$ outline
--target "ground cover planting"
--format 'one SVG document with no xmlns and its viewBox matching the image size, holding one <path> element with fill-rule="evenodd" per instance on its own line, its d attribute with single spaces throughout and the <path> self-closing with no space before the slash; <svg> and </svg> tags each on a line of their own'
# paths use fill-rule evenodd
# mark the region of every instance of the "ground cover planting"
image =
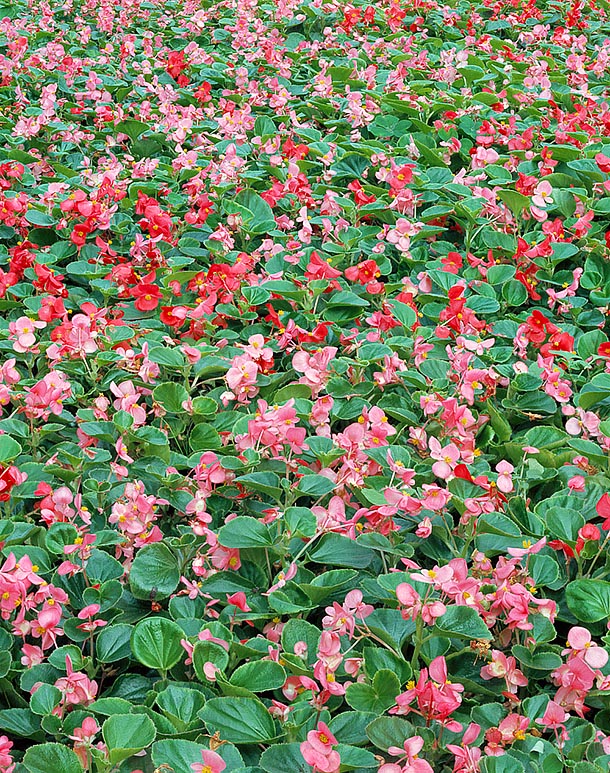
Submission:
<svg viewBox="0 0 610 773">
<path fill-rule="evenodd" d="M 378 0 L 374 2 L 154 0 L 0 1 L 0 773 L 430 773 L 597 773 L 610 763 L 610 339 L 610 22 L 607 2 Z"/>
</svg>

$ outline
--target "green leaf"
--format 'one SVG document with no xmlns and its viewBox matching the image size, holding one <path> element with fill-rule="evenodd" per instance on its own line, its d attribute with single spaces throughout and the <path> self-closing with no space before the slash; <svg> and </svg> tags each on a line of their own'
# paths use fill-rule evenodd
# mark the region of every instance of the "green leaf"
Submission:
<svg viewBox="0 0 610 773">
<path fill-rule="evenodd" d="M 133 119 L 127 119 L 121 121 L 114 127 L 116 132 L 128 135 L 132 140 L 136 140 L 145 132 L 151 128 L 147 123 Z"/>
<path fill-rule="evenodd" d="M 318 649 L 321 632 L 316 626 L 304 620 L 297 618 L 291 618 L 284 626 L 282 630 L 281 637 L 282 648 L 287 653 L 294 653 L 296 644 L 303 641 L 307 646 L 307 651 L 303 658 L 307 664 L 312 664 L 315 662 Z"/>
<path fill-rule="evenodd" d="M 583 387 L 578 398 L 578 405 L 585 410 L 589 410 L 592 407 L 606 400 L 610 397 L 610 374 L 606 373 L 602 373 L 593 377 L 592 380 Z"/>
<path fill-rule="evenodd" d="M 171 683 L 157 696 L 156 703 L 158 707 L 172 722 L 179 732 L 186 730 L 193 721 L 198 722 L 197 714 L 203 707 L 205 700 L 203 693 L 196 689 L 191 689 Z"/>
<path fill-rule="evenodd" d="M 161 671 L 166 671 L 174 666 L 185 656 L 185 652 L 180 642 L 185 637 L 182 628 L 176 623 L 163 617 L 151 617 L 141 621 L 134 629 L 131 638 L 131 647 L 134 655 L 138 661 L 149 668 Z"/>
<path fill-rule="evenodd" d="M 498 197 L 507 205 L 514 215 L 518 217 L 523 209 L 529 206 L 530 202 L 529 198 L 515 191 L 509 190 L 500 190 L 498 193 Z"/>
<path fill-rule="evenodd" d="M 198 679 L 204 684 L 209 681 L 204 671 L 204 665 L 209 662 L 213 664 L 222 671 L 226 670 L 229 660 L 229 654 L 220 644 L 206 640 L 195 642 L 193 653 L 193 667 Z"/>
<path fill-rule="evenodd" d="M 596 213 L 605 214 L 610 214 L 610 197 L 605 197 L 595 202 L 593 208 Z"/>
<path fill-rule="evenodd" d="M 102 663 L 111 663 L 131 657 L 131 647 L 130 643 L 133 627 L 127 624 L 118 624 L 114 625 L 109 625 L 101 629 L 97 636 L 95 643 L 95 649 L 98 660 Z"/>
<path fill-rule="evenodd" d="M 0 463 L 5 463 L 14 460 L 22 451 L 21 445 L 8 434 L 2 434 L 0 437 Z"/>
<path fill-rule="evenodd" d="M 21 737 L 38 737 L 40 734 L 40 717 L 36 715 L 28 708 L 10 708 L 8 709 L 0 710 L 0 729 L 8 732 L 9 734 Z"/>
<path fill-rule="evenodd" d="M 266 494 L 279 501 L 282 496 L 282 490 L 280 487 L 279 477 L 274 473 L 270 472 L 256 472 L 244 475 L 235 478 L 235 482 L 241 484 L 246 490 L 250 489 L 256 491 Z"/>
<path fill-rule="evenodd" d="M 47 743 L 30 747 L 26 752 L 22 763 L 29 773 L 51 773 L 51 771 L 59 773 L 83 773 L 83 769 L 79 760 L 74 751 L 58 743 Z"/>
<path fill-rule="evenodd" d="M 204 452 L 210 450 L 217 450 L 221 448 L 222 442 L 219 433 L 211 424 L 205 423 L 200 423 L 195 426 L 190 435 L 189 442 L 192 451 L 197 452 Z"/>
<path fill-rule="evenodd" d="M 324 534 L 309 554 L 309 559 L 315 563 L 354 568 L 366 568 L 373 559 L 373 551 L 360 545 L 350 538 L 337 534 Z"/>
<path fill-rule="evenodd" d="M 268 527 L 260 521 L 255 518 L 248 516 L 238 516 L 222 526 L 218 533 L 218 542 L 225 547 L 232 548 L 268 548 L 273 546 L 273 542 Z"/>
<path fill-rule="evenodd" d="M 527 300 L 528 294 L 526 289 L 522 283 L 515 279 L 510 279 L 502 286 L 502 296 L 509 306 L 521 306 Z"/>
<path fill-rule="evenodd" d="M 31 224 L 40 227 L 50 227 L 55 225 L 57 221 L 52 217 L 45 213 L 35 209 L 29 209 L 25 215 L 25 219 Z"/>
<path fill-rule="evenodd" d="M 131 714 L 134 706 L 128 701 L 122 698 L 116 697 L 108 697 L 106 698 L 100 698 L 89 705 L 89 709 L 95 713 L 104 716 L 109 716 L 127 714 Z"/>
<path fill-rule="evenodd" d="M 273 211 L 270 206 L 259 194 L 252 190 L 246 189 L 237 194 L 235 198 L 235 202 L 248 210 L 253 216 L 244 218 L 244 228 L 251 233 L 259 234 L 263 234 L 275 229 L 275 222 Z"/>
<path fill-rule="evenodd" d="M 255 699 L 238 697 L 211 698 L 198 715 L 204 721 L 210 734 L 219 732 L 221 739 L 237 744 L 253 744 L 266 743 L 273 740 L 276 735 L 275 723 L 264 704 Z"/>
<path fill-rule="evenodd" d="M 348 686 L 345 697 L 348 704 L 357 711 L 369 712 L 380 715 L 395 704 L 395 698 L 400 692 L 400 682 L 396 674 L 388 669 L 382 669 L 376 672 L 370 684 L 355 682 Z"/>
<path fill-rule="evenodd" d="M 486 276 L 489 283 L 493 285 L 501 284 L 513 278 L 516 272 L 515 266 L 504 264 L 499 264 L 497 265 L 493 265 L 488 268 Z"/>
<path fill-rule="evenodd" d="M 496 757 L 485 757 L 482 759 L 480 769 L 481 773 L 524 773 L 524 767 L 517 759 L 505 753 L 504 755 Z"/>
<path fill-rule="evenodd" d="M 336 484 L 328 478 L 322 475 L 305 475 L 300 479 L 297 489 L 300 493 L 317 498 L 321 497 L 331 492 L 336 488 Z"/>
<path fill-rule="evenodd" d="M 311 600 L 315 605 L 320 606 L 327 601 L 330 602 L 334 596 L 343 596 L 353 588 L 357 573 L 349 569 L 335 569 L 315 576 L 309 583 L 300 583 L 300 588 Z"/>
<path fill-rule="evenodd" d="M 30 700 L 30 709 L 36 714 L 44 716 L 51 713 L 60 702 L 62 697 L 61 691 L 52 685 L 43 683 L 34 693 Z"/>
<path fill-rule="evenodd" d="M 131 592 L 136 598 L 150 600 L 167 598 L 174 592 L 180 580 L 180 568 L 176 557 L 166 544 L 159 542 L 150 545 L 146 545 L 139 550 L 132 565 L 129 578 Z"/>
<path fill-rule="evenodd" d="M 262 305 L 268 302 L 271 296 L 268 290 L 258 285 L 251 286 L 246 286 L 242 288 L 242 293 L 251 307 L 252 306 L 257 306 Z"/>
<path fill-rule="evenodd" d="M 566 600 L 568 607 L 572 613 L 579 621 L 593 623 L 610 618 L 610 583 L 600 580 L 588 579 L 574 580 L 566 586 Z"/>
<path fill-rule="evenodd" d="M 363 648 L 364 662 L 364 671 L 369 677 L 373 677 L 380 669 L 389 669 L 398 676 L 401 685 L 412 678 L 412 670 L 410 665 L 404 660 L 385 648 L 368 646 Z"/>
<path fill-rule="evenodd" d="M 152 755 L 153 766 L 160 768 L 163 772 L 163 765 L 169 766 L 173 773 L 192 773 L 191 765 L 195 763 L 201 763 L 202 758 L 201 751 L 209 747 L 188 740 L 178 739 L 163 739 L 154 743 L 152 747 Z"/>
<path fill-rule="evenodd" d="M 533 653 L 526 647 L 521 645 L 514 645 L 512 648 L 512 653 L 521 664 L 528 668 L 540 671 L 552 671 L 560 667 L 562 663 L 561 657 L 557 653 L 549 651 L 545 651 Z"/>
<path fill-rule="evenodd" d="M 406 639 L 412 635 L 415 629 L 415 623 L 412 621 L 405 621 L 400 611 L 396 609 L 380 608 L 376 608 L 366 619 L 366 624 L 370 631 L 392 647 L 396 652 L 400 652 L 402 645 Z"/>
<path fill-rule="evenodd" d="M 286 673 L 280 664 L 272 661 L 264 661 L 260 660 L 245 663 L 238 667 L 231 676 L 230 680 L 230 684 L 234 686 L 246 688 L 255 693 L 278 689 L 283 686 L 286 680 Z"/>
<path fill-rule="evenodd" d="M 153 400 L 164 408 L 168 413 L 180 414 L 184 413 L 183 403 L 188 400 L 189 394 L 183 385 L 173 382 L 165 382 L 155 387 L 153 391 Z"/>
<path fill-rule="evenodd" d="M 334 715 L 328 724 L 330 729 L 333 734 L 341 744 L 363 745 L 367 744 L 366 727 L 376 718 L 374 714 L 367 712 L 345 711 Z"/>
<path fill-rule="evenodd" d="M 128 714 L 109 717 L 102 725 L 102 735 L 108 749 L 110 762 L 115 765 L 141 751 L 152 744 L 156 736 L 156 730 L 153 721 L 146 714 Z"/>
<path fill-rule="evenodd" d="M 435 628 L 442 635 L 463 638 L 472 640 L 481 639 L 491 639 L 492 635 L 487 626 L 474 608 L 465 606 L 449 606 L 446 611 L 436 622 Z"/>
<path fill-rule="evenodd" d="M 391 746 L 396 746 L 401 748 L 405 740 L 415 734 L 415 729 L 411 723 L 397 716 L 383 716 L 376 719 L 367 726 L 366 731 L 368 737 L 373 744 L 378 748 L 385 751 Z"/>
<path fill-rule="evenodd" d="M 265 750 L 261 756 L 259 764 L 262 769 L 267 773 L 311 773 L 312 767 L 306 763 L 300 750 L 300 743 L 295 742 L 291 743 L 274 745 Z"/>
<path fill-rule="evenodd" d="M 601 330 L 594 330 L 584 333 L 578 338 L 576 346 L 577 353 L 581 358 L 586 359 L 597 354 L 597 350 L 601 343 L 605 342 L 606 338 Z"/>
<path fill-rule="evenodd" d="M 367 769 L 371 770 L 375 768 L 378 763 L 378 759 L 371 751 L 353 746 L 343 744 L 339 744 L 336 748 L 337 752 L 340 754 L 342 770 L 363 770 Z"/>
<path fill-rule="evenodd" d="M 577 538 L 579 529 L 583 527 L 585 523 L 585 519 L 576 509 L 572 509 L 565 507 L 554 506 L 548 508 L 545 514 L 545 518 L 548 532 L 552 537 L 561 539 L 565 541 L 574 543 Z"/>
<path fill-rule="evenodd" d="M 192 402 L 193 414 L 205 416 L 212 416 L 218 411 L 218 406 L 215 400 L 207 397 L 200 396 L 193 398 Z"/>
<path fill-rule="evenodd" d="M 315 516 L 309 508 L 299 507 L 290 507 L 285 510 L 284 516 L 288 528 L 292 536 L 311 538 L 315 534 L 317 526 L 317 520 Z"/>
<path fill-rule="evenodd" d="M 357 309 L 361 309 L 369 307 L 369 303 L 366 299 L 361 297 L 350 291 L 340 291 L 333 294 L 327 303 L 327 307 L 345 307 Z"/>
<path fill-rule="evenodd" d="M 405 329 L 410 330 L 417 321 L 417 316 L 415 311 L 409 305 L 397 300 L 390 301 L 390 304 L 394 317 L 402 324 Z"/>
<path fill-rule="evenodd" d="M 186 362 L 185 356 L 177 346 L 174 348 L 159 346 L 151 346 L 149 353 L 149 358 L 151 361 L 163 366 L 171 368 L 180 368 L 184 366 Z"/>
</svg>

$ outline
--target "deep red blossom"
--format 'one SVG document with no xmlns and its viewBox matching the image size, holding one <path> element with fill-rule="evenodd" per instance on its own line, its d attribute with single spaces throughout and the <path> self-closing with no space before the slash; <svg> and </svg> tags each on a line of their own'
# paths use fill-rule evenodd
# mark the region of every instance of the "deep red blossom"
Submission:
<svg viewBox="0 0 610 773">
<path fill-rule="evenodd" d="M 11 492 L 14 487 L 21 484 L 27 479 L 27 475 L 14 466 L 6 466 L 0 465 L 0 502 L 7 502 L 11 497 Z"/>
<path fill-rule="evenodd" d="M 161 289 L 157 285 L 153 284 L 155 277 L 155 273 L 153 272 L 145 277 L 131 289 L 131 294 L 136 300 L 134 305 L 140 311 L 150 311 L 155 310 L 163 296 Z"/>
</svg>

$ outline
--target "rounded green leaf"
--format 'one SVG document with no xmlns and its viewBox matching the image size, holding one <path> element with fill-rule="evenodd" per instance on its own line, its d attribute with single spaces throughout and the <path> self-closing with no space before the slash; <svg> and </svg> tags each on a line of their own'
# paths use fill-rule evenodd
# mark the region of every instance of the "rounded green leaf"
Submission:
<svg viewBox="0 0 610 773">
<path fill-rule="evenodd" d="M 62 773 L 83 773 L 83 769 L 79 760 L 74 751 L 58 743 L 47 743 L 30 747 L 26 752 L 23 761 L 23 765 L 29 773 L 49 773 L 53 772 Z"/>
<path fill-rule="evenodd" d="M 372 721 L 366 728 L 366 733 L 370 741 L 377 747 L 385 751 L 391 746 L 401 747 L 405 739 L 410 737 L 415 734 L 415 729 L 410 722 L 397 716 L 382 716 Z"/>
<path fill-rule="evenodd" d="M 211 663 L 223 672 L 226 668 L 229 661 L 229 654 L 220 644 L 206 640 L 196 642 L 193 652 L 193 667 L 199 680 L 205 683 L 208 679 L 204 671 L 204 667 L 206 663 Z"/>
<path fill-rule="evenodd" d="M 60 703 L 62 696 L 61 691 L 52 685 L 43 683 L 33 694 L 30 700 L 30 707 L 33 713 L 44 716 L 52 713 L 56 706 Z"/>
<path fill-rule="evenodd" d="M 184 413 L 183 403 L 188 400 L 189 394 L 183 385 L 172 382 L 167 382 L 157 385 L 153 391 L 153 400 L 170 413 L 177 414 Z"/>
<path fill-rule="evenodd" d="M 184 637 L 183 631 L 178 624 L 165 618 L 157 617 L 152 617 L 141 621 L 134 629 L 131 638 L 131 649 L 136 659 L 145 666 L 160 671 L 166 671 L 176 665 L 185 654 L 184 650 L 180 642 Z"/>
<path fill-rule="evenodd" d="M 395 703 L 396 696 L 400 693 L 400 681 L 394 672 L 388 669 L 380 669 L 373 677 L 371 684 L 361 683 L 352 683 L 346 690 L 346 702 L 357 711 L 370 712 L 380 716 Z"/>
<path fill-rule="evenodd" d="M 239 516 L 230 521 L 219 530 L 218 537 L 219 543 L 225 547 L 232 548 L 267 548 L 273 545 L 270 535 L 268 527 L 257 519 L 249 516 Z"/>
<path fill-rule="evenodd" d="M 131 656 L 131 647 L 130 643 L 133 627 L 127 624 L 116 624 L 102 628 L 98 635 L 95 643 L 97 658 L 103 663 L 112 663 Z"/>
<path fill-rule="evenodd" d="M 450 606 L 442 616 L 437 619 L 435 627 L 443 634 L 452 637 L 466 638 L 471 640 L 480 639 L 491 639 L 492 636 L 487 626 L 475 609 L 465 606 Z"/>
<path fill-rule="evenodd" d="M 180 570 L 177 559 L 171 550 L 163 543 L 159 542 L 142 547 L 137 554 L 130 571 L 130 586 L 132 594 L 137 598 L 150 600 L 167 598 L 176 588 L 180 580 Z"/>
<path fill-rule="evenodd" d="M 593 623 L 610 618 L 610 583 L 601 580 L 583 579 L 570 582 L 566 588 L 566 599 L 568 607 L 574 616 L 581 622 Z"/>
<path fill-rule="evenodd" d="M 2 434 L 0 437 L 0 463 L 5 463 L 13 460 L 21 453 L 22 449 L 21 445 L 8 434 Z"/>
<path fill-rule="evenodd" d="M 219 732 L 221 738 L 236 744 L 255 744 L 268 742 L 274 739 L 276 735 L 275 723 L 264 704 L 252 698 L 236 697 L 229 698 L 216 698 L 209 700 L 199 715 L 206 725 L 211 734 Z"/>
<path fill-rule="evenodd" d="M 109 717 L 102 725 L 102 734 L 107 747 L 111 763 L 116 764 L 130 757 L 148 747 L 155 740 L 156 730 L 153 721 L 146 714 L 129 714 Z"/>
<path fill-rule="evenodd" d="M 254 661 L 245 663 L 238 667 L 233 673 L 230 679 L 231 685 L 246 688 L 255 693 L 278 689 L 283 686 L 286 680 L 286 673 L 280 664 L 272 661 Z"/>
</svg>

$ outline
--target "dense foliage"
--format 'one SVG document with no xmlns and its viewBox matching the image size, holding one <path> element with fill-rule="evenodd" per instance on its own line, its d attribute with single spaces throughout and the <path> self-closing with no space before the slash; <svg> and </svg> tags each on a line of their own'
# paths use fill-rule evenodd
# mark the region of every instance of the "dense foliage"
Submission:
<svg viewBox="0 0 610 773">
<path fill-rule="evenodd" d="M 0 497 L 0 773 L 331 773 L 352 770 L 374 773 L 548 773 L 605 771 L 610 761 L 610 464 L 610 264 L 610 22 L 607 2 L 379 0 L 375 3 L 266 0 L 3 0 L 0 15 Z"/>
</svg>

